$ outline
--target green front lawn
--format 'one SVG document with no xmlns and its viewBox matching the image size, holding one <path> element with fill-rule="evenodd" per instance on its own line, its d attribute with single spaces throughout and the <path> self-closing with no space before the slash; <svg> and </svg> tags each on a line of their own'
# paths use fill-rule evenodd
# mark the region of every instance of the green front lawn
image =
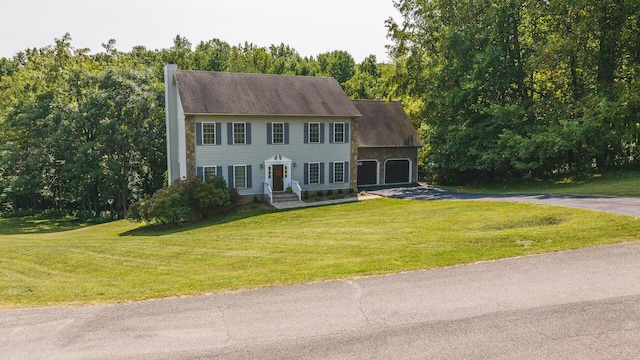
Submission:
<svg viewBox="0 0 640 360">
<path fill-rule="evenodd" d="M 616 171 L 587 175 L 566 177 L 554 180 L 533 181 L 516 183 L 495 183 L 483 185 L 469 186 L 456 186 L 458 187 L 446 186 L 442 188 L 465 192 L 500 194 L 560 194 L 583 195 L 601 195 L 635 197 L 640 197 L 640 171 Z"/>
<path fill-rule="evenodd" d="M 42 224 L 44 230 L 21 231 L 19 222 L 0 218 L 0 308 L 11 308 L 119 302 L 243 289 L 416 270 L 567 249 L 640 240 L 640 219 L 628 216 L 533 204 L 471 202 L 467 201 L 435 201 L 427 202 L 379 199 L 353 203 L 285 211 L 239 212 L 218 220 L 186 226 L 161 228 L 147 227 L 122 221 L 84 227 L 78 224 L 76 229 L 57 232 Z"/>
</svg>

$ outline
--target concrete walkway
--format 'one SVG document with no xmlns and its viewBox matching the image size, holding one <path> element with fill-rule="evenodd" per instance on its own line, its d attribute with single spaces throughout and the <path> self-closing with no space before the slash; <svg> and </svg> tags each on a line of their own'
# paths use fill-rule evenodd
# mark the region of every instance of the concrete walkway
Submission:
<svg viewBox="0 0 640 360">
<path fill-rule="evenodd" d="M 422 184 L 418 186 L 402 187 L 383 189 L 369 191 L 370 194 L 375 194 L 380 196 L 403 199 L 424 200 L 464 200 L 497 201 L 515 202 L 536 203 L 570 207 L 588 209 L 599 211 L 637 216 L 640 216 L 640 198 L 596 196 L 564 195 L 538 194 L 501 194 L 497 195 L 485 194 L 477 194 L 456 192 L 432 187 Z"/>
<path fill-rule="evenodd" d="M 381 197 L 379 195 L 371 194 L 369 195 L 361 195 L 340 199 L 320 201 L 309 202 L 299 201 L 275 202 L 271 205 L 277 209 L 285 209 L 298 208 L 328 205 L 360 201 L 365 200 Z"/>
</svg>

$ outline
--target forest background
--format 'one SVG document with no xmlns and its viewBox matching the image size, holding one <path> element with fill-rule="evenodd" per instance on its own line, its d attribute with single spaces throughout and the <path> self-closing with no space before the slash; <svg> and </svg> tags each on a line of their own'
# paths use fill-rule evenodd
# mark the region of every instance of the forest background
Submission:
<svg viewBox="0 0 640 360">
<path fill-rule="evenodd" d="M 629 167 L 638 168 L 640 131 L 640 0 L 398 0 L 395 5 L 402 15 L 401 21 L 387 20 L 391 64 L 378 63 L 373 54 L 357 65 L 348 51 L 336 50 L 305 58 L 286 44 L 263 47 L 250 43 L 231 45 L 217 38 L 194 45 L 182 36 L 176 36 L 170 48 L 157 50 L 138 46 L 126 52 L 117 49 L 115 39 L 103 44 L 102 52 L 74 48 L 68 33 L 47 47 L 27 49 L 10 58 L 0 58 L 0 216 L 52 212 L 83 217 L 123 218 L 130 204 L 165 185 L 166 161 L 163 68 L 170 61 L 182 69 L 334 77 L 351 98 L 401 100 L 425 143 L 420 155 L 420 166 L 436 183 L 449 184 L 522 180 Z"/>
</svg>

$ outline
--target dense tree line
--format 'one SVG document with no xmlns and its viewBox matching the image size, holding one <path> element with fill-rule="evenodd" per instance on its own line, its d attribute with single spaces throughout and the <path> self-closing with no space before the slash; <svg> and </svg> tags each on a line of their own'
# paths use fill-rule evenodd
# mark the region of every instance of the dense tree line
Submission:
<svg viewBox="0 0 640 360">
<path fill-rule="evenodd" d="M 178 35 L 169 49 L 151 50 L 139 45 L 128 52 L 118 50 L 114 39 L 104 44 L 101 53 L 73 48 L 69 34 L 45 48 L 25 50 L 10 58 L 0 58 L 0 215 L 53 210 L 87 216 L 123 217 L 129 205 L 163 186 L 166 167 L 163 66 L 171 61 L 183 69 L 334 77 L 352 98 L 401 100 L 426 144 L 420 158 L 422 168 L 428 170 L 440 182 L 457 183 L 503 179 L 537 178 L 621 166 L 638 166 L 640 131 L 640 0 L 397 0 L 395 4 L 403 19 L 387 21 L 393 64 L 380 64 L 374 55 L 357 64 L 346 51 L 333 51 L 306 58 L 285 44 L 261 47 L 251 43 L 232 45 L 218 39 L 193 44 Z"/>
<path fill-rule="evenodd" d="M 426 165 L 441 182 L 461 183 L 469 181 L 537 177 L 639 163 L 640 103 L 640 31 L 640 1 L 632 0 L 399 0 L 395 5 L 404 17 L 402 22 L 388 21 L 389 36 L 395 41 L 391 49 L 397 67 L 395 77 L 399 93 L 411 98 L 418 107 L 423 121 L 422 129 L 428 147 L 425 154 Z"/>
<path fill-rule="evenodd" d="M 375 56 L 368 57 L 362 66 L 357 66 L 351 55 L 344 51 L 327 52 L 314 57 L 302 57 L 292 48 L 283 44 L 261 47 L 248 43 L 233 46 L 217 39 L 193 45 L 183 37 L 177 35 L 170 49 L 150 50 L 140 46 L 128 52 L 119 52 L 113 39 L 103 45 L 103 51 L 92 55 L 88 49 L 77 49 L 72 46 L 71 37 L 67 34 L 50 46 L 38 49 L 27 49 L 10 59 L 0 58 L 0 215 L 53 211 L 88 217 L 104 216 L 123 218 L 129 205 L 165 185 L 166 158 L 163 75 L 163 66 L 172 61 L 182 69 L 320 76 L 332 76 L 355 96 L 372 98 L 384 96 L 381 80 L 383 69 L 391 66 L 377 64 Z"/>
</svg>

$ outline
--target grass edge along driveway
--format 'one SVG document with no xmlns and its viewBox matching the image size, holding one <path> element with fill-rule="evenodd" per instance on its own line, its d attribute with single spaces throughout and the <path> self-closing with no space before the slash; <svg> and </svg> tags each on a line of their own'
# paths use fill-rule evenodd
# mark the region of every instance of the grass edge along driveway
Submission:
<svg viewBox="0 0 640 360">
<path fill-rule="evenodd" d="M 184 295 L 194 295 L 244 289 L 419 270 L 554 251 L 640 240 L 640 219 L 636 217 L 560 207 L 533 204 L 462 201 L 416 201 L 380 199 L 368 201 L 286 211 L 236 213 L 210 222 L 160 229 L 119 221 L 58 232 L 0 234 L 0 309 L 123 302 Z"/>
</svg>

